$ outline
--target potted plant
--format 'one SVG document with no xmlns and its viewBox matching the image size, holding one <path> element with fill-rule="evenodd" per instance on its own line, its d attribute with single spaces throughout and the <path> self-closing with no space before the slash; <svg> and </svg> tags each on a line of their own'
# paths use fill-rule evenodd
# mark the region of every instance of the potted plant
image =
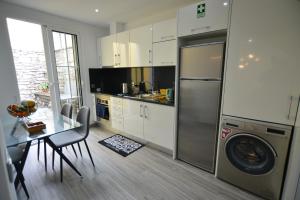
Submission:
<svg viewBox="0 0 300 200">
<path fill-rule="evenodd" d="M 48 93 L 49 91 L 49 83 L 47 82 L 42 82 L 44 83 L 40 83 L 39 86 L 39 90 L 43 92 L 44 93 Z"/>
</svg>

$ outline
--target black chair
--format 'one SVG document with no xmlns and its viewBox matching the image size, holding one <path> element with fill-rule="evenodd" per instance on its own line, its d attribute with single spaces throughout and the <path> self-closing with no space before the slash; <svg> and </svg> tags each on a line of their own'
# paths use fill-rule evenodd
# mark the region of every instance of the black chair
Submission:
<svg viewBox="0 0 300 200">
<path fill-rule="evenodd" d="M 79 111 L 77 116 L 76 121 L 82 124 L 82 126 L 78 128 L 71 130 L 66 131 L 62 133 L 54 135 L 48 138 L 53 142 L 53 143 L 61 152 L 62 154 L 63 149 L 61 148 L 66 147 L 70 145 L 77 144 L 78 144 L 79 149 L 82 156 L 82 154 L 79 142 L 84 142 L 90 158 L 93 165 L 95 168 L 94 162 L 91 155 L 86 139 L 88 137 L 89 133 L 90 110 L 88 107 L 84 106 Z M 60 158 L 60 163 L 61 183 L 63 180 L 63 167 L 62 158 Z M 52 167 L 54 168 L 54 166 L 55 152 L 53 151 Z"/>
<path fill-rule="evenodd" d="M 29 194 L 27 188 L 25 184 L 25 180 L 23 174 L 23 170 L 25 163 L 26 155 L 23 153 L 27 151 L 24 149 L 29 147 L 24 147 L 23 145 L 19 145 L 21 146 L 11 147 L 8 148 L 8 152 L 12 160 L 14 166 L 16 170 L 17 174 L 16 178 L 14 182 L 15 188 L 17 189 L 19 183 L 21 183 L 23 190 L 24 190 L 27 197 L 28 198 L 29 198 Z"/>
<path fill-rule="evenodd" d="M 71 104 L 65 103 L 67 104 L 64 104 L 61 110 L 60 114 L 71 119 L 72 117 L 72 104 Z M 44 141 L 44 153 L 45 167 L 46 172 L 47 170 L 47 153 L 46 144 Z M 40 141 L 43 139 L 38 139 L 38 145 L 37 154 L 37 158 L 39 161 L 40 151 Z M 74 152 L 77 158 L 77 154 L 75 150 L 74 146 L 72 146 Z"/>
</svg>

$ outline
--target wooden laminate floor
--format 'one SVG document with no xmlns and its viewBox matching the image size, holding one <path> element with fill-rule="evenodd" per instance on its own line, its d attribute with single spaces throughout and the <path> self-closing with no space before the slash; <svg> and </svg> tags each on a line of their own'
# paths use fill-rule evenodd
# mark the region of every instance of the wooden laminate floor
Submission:
<svg viewBox="0 0 300 200">
<path fill-rule="evenodd" d="M 41 157 L 39 163 L 37 160 L 37 145 L 32 146 L 30 150 L 27 162 L 24 169 L 24 175 L 26 180 L 26 184 L 32 200 L 135 200 L 251 200 L 259 199 L 252 195 L 219 180 L 212 175 L 190 166 L 182 162 L 172 160 L 171 156 L 165 154 L 146 146 L 125 158 L 101 145 L 96 142 L 109 136 L 115 133 L 97 128 L 91 128 L 91 132 L 88 138 L 88 143 L 96 166 L 94 169 L 91 163 L 83 144 L 81 146 L 83 150 L 83 158 L 80 157 L 76 158 L 71 148 L 64 150 L 67 156 L 75 165 L 82 174 L 82 179 L 68 166 L 64 163 L 64 182 L 60 183 L 59 162 L 58 156 L 56 156 L 55 171 L 52 170 L 51 163 L 52 156 L 50 147 L 48 147 L 48 173 L 44 171 L 43 148 L 41 148 Z M 24 192 L 19 186 L 18 191 L 19 199 L 27 199 Z"/>
</svg>

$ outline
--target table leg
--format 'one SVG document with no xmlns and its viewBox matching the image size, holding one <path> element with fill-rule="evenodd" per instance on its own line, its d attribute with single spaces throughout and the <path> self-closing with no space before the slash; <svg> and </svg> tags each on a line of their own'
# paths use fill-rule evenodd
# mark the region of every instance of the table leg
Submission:
<svg viewBox="0 0 300 200">
<path fill-rule="evenodd" d="M 47 150 L 46 143 L 44 140 L 44 158 L 45 170 L 47 173 Z"/>
<path fill-rule="evenodd" d="M 48 143 L 48 145 L 52 147 L 61 157 L 79 176 L 83 176 L 81 174 L 70 161 L 55 145 L 47 136 L 45 139 L 44 137 L 44 141 Z"/>
<path fill-rule="evenodd" d="M 31 146 L 31 141 L 29 141 L 29 143 L 28 141 L 24 150 L 23 156 L 20 162 L 19 168 L 19 172 L 20 171 L 22 172 L 24 168 L 27 157 Z M 17 188 L 20 180 L 19 179 L 15 179 L 15 182 L 14 183 Z"/>
</svg>

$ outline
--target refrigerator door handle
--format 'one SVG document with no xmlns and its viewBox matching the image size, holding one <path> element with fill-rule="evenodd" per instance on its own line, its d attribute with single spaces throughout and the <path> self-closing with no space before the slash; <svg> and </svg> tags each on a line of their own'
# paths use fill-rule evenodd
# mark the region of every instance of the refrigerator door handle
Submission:
<svg viewBox="0 0 300 200">
<path fill-rule="evenodd" d="M 222 79 L 221 78 L 217 78 L 205 77 L 180 77 L 180 80 L 194 80 L 209 81 L 221 81 Z"/>
</svg>

